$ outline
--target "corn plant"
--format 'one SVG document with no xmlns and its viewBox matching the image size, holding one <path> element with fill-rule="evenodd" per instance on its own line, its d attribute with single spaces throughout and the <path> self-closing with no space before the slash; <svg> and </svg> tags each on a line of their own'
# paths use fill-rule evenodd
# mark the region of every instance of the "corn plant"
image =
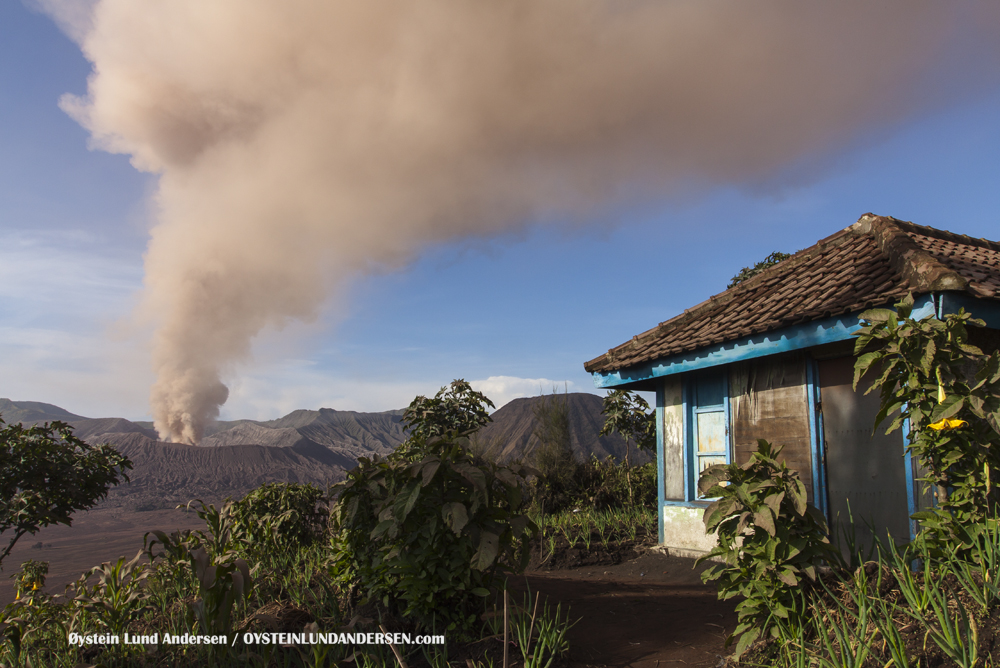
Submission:
<svg viewBox="0 0 1000 668">
<path fill-rule="evenodd" d="M 107 628 L 112 634 L 119 635 L 126 630 L 130 622 L 137 618 L 147 607 L 145 601 L 150 597 L 139 584 L 148 577 L 149 571 L 146 564 L 140 562 L 144 551 L 139 551 L 134 558 L 127 562 L 123 556 L 113 563 L 107 562 L 90 570 L 77 584 L 77 595 L 74 600 L 83 609 L 94 614 L 98 622 Z M 93 576 L 98 580 L 92 585 L 87 584 Z"/>
<path fill-rule="evenodd" d="M 477 598 L 487 596 L 496 577 L 506 572 L 523 570 L 529 560 L 529 541 L 538 529 L 526 515 L 521 514 L 523 477 L 532 470 L 516 465 L 502 467 L 491 463 L 477 464 L 470 451 L 468 436 L 453 434 L 413 444 L 396 457 L 363 459 L 341 484 L 333 518 L 337 534 L 332 565 L 338 579 L 345 585 L 359 584 L 366 595 L 425 626 L 434 618 L 447 617 L 446 630 L 467 633 L 475 619 L 472 609 L 478 607 Z"/>
<path fill-rule="evenodd" d="M 202 546 L 190 553 L 191 564 L 199 583 L 200 598 L 188 605 L 192 614 L 202 632 L 208 634 L 227 634 L 232 631 L 233 611 L 235 606 L 249 596 L 253 586 L 253 581 L 247 563 L 240 557 L 231 562 L 213 564 L 207 550 Z"/>
<path fill-rule="evenodd" d="M 218 509 L 212 504 L 206 504 L 200 500 L 192 500 L 185 505 L 177 507 L 190 512 L 194 504 L 198 504 L 194 511 L 197 516 L 205 522 L 208 531 L 197 530 L 191 533 L 191 538 L 195 538 L 205 547 L 212 558 L 224 561 L 230 561 L 245 550 L 249 542 L 246 523 L 238 520 L 234 514 L 234 502 L 228 500 Z"/>
</svg>

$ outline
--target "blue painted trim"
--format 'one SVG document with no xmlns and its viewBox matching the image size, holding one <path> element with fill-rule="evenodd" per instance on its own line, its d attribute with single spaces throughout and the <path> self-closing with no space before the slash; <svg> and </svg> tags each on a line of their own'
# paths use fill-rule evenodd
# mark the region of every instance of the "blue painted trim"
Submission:
<svg viewBox="0 0 1000 668">
<path fill-rule="evenodd" d="M 842 315 L 784 328 L 734 341 L 711 346 L 687 353 L 672 356 L 609 373 L 593 372 L 592 377 L 597 388 L 613 388 L 672 375 L 771 355 L 814 347 L 819 345 L 852 339 L 854 333 L 860 329 L 859 312 Z M 924 295 L 918 299 L 911 317 L 918 319 L 935 313 L 934 296 Z"/>
<path fill-rule="evenodd" d="M 916 501 L 916 484 L 911 453 L 909 446 L 910 444 L 908 436 L 910 430 L 909 425 L 909 419 L 904 419 L 902 429 L 902 438 L 904 449 L 904 460 L 908 514 L 909 538 L 911 542 L 916 539 L 918 521 L 909 518 L 917 512 Z"/>
<path fill-rule="evenodd" d="M 989 328 L 1000 329 L 1000 302 L 992 300 L 979 299 L 965 293 L 953 292 L 943 292 L 940 297 L 939 319 L 946 313 L 957 313 L 960 308 L 964 308 L 966 312 L 971 313 L 973 317 L 984 320 Z"/>
<path fill-rule="evenodd" d="M 693 499 L 690 483 L 693 464 L 692 454 L 690 449 L 693 441 L 692 422 L 689 415 L 691 404 L 691 397 L 690 378 L 682 378 L 682 425 L 684 436 L 684 441 L 682 451 L 682 455 L 684 471 L 684 496 L 685 502 L 689 502 Z"/>
<path fill-rule="evenodd" d="M 821 421 L 821 413 L 816 410 L 817 403 L 820 399 L 818 379 L 818 366 L 815 360 L 810 359 L 806 361 L 806 388 L 812 457 L 813 504 L 826 516 L 828 506 L 825 469 L 825 444 L 822 432 Z"/>
<path fill-rule="evenodd" d="M 729 373 L 723 373 L 724 418 L 725 420 L 725 430 L 727 442 L 726 455 L 726 461 L 727 465 L 732 463 L 733 459 L 733 439 L 731 427 L 731 422 L 729 382 Z"/>
<path fill-rule="evenodd" d="M 665 474 L 664 467 L 665 463 L 664 442 L 664 405 L 665 401 L 663 384 L 656 387 L 656 451 L 657 473 L 657 491 L 659 503 L 658 522 L 658 544 L 663 544 L 665 539 L 664 528 L 664 517 L 662 506 L 665 501 Z"/>
</svg>

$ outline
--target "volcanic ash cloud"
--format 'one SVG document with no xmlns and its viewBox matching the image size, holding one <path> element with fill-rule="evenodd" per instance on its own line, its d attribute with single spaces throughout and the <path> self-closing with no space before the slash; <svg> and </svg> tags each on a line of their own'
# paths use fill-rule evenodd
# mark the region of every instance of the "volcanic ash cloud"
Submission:
<svg viewBox="0 0 1000 668">
<path fill-rule="evenodd" d="M 791 165 L 806 162 L 976 87 L 976 76 L 996 69 L 997 5 L 908 1 L 815 3 L 761 1 L 745 3 L 602 0 L 423 0 L 416 2 L 373 0 L 213 0 L 98 0 L 82 19 L 78 3 L 39 0 L 76 37 L 93 68 L 86 97 L 64 97 L 63 107 L 91 132 L 95 147 L 129 155 L 137 168 L 158 174 L 157 215 L 146 258 L 144 315 L 155 322 L 152 404 L 157 429 L 164 439 L 195 444 L 228 395 L 221 378 L 249 354 L 252 339 L 263 327 L 311 317 L 348 277 L 376 268 L 400 266 L 429 244 L 455 238 L 501 234 L 533 220 L 573 218 L 594 221 L 617 205 L 646 204 L 717 184 L 758 184 Z"/>
</svg>

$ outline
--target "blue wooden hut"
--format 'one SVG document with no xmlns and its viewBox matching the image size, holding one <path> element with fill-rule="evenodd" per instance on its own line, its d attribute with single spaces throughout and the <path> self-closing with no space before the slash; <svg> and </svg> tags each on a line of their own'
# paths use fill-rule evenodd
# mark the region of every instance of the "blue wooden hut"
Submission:
<svg viewBox="0 0 1000 668">
<path fill-rule="evenodd" d="M 1000 244 L 867 213 L 856 223 L 743 282 L 638 335 L 584 365 L 598 388 L 656 391 L 659 542 L 674 554 L 692 556 L 712 548 L 715 538 L 705 535 L 701 517 L 708 502 L 698 497 L 698 472 L 715 463 L 746 462 L 760 437 L 785 446 L 783 456 L 805 481 L 810 499 L 833 523 L 847 516 L 849 506 L 856 520 L 865 519 L 880 533 L 906 540 L 914 531 L 908 515 L 926 504 L 913 480 L 921 475 L 905 452 L 904 434 L 871 433 L 879 397 L 853 391 L 853 333 L 860 328 L 858 315 L 867 308 L 890 305 L 912 292 L 917 300 L 913 317 L 940 316 L 964 308 L 989 326 L 971 331 L 973 342 L 990 351 L 1000 344 Z"/>
</svg>

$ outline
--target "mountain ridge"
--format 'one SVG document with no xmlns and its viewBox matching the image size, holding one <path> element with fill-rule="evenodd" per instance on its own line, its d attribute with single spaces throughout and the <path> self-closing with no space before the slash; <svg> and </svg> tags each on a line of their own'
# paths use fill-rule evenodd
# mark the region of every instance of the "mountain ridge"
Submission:
<svg viewBox="0 0 1000 668">
<path fill-rule="evenodd" d="M 361 457 L 387 456 L 408 436 L 400 410 L 366 413 L 322 408 L 318 410 L 299 409 L 279 418 L 265 421 L 237 420 L 215 423 L 199 447 L 161 442 L 149 422 L 135 422 L 120 418 L 85 418 L 51 404 L 0 399 L 0 414 L 11 416 L 9 421 L 30 424 L 58 419 L 69 423 L 78 437 L 90 443 L 109 443 L 132 460 L 131 482 L 112 489 L 103 505 L 122 506 L 135 510 L 155 510 L 197 498 L 207 502 L 218 502 L 228 497 L 237 498 L 267 482 L 301 482 L 325 486 L 343 480 Z M 535 435 L 540 402 L 565 401 L 569 421 L 570 443 L 576 458 L 582 461 L 590 457 L 624 459 L 625 441 L 618 435 L 598 436 L 603 421 L 602 398 L 585 392 L 515 399 L 493 412 L 491 421 L 473 436 L 480 446 L 494 445 L 492 455 L 500 461 L 528 459 L 539 441 Z M 632 463 L 637 464 L 651 460 L 651 456 L 632 449 Z"/>
</svg>

